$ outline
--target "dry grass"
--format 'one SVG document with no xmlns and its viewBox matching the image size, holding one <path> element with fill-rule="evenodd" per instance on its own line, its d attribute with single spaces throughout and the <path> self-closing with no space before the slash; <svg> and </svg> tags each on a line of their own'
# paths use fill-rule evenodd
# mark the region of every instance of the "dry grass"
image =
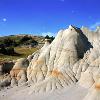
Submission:
<svg viewBox="0 0 100 100">
<path fill-rule="evenodd" d="M 18 55 L 12 56 L 0 54 L 0 62 L 9 61 L 15 60 L 21 58 L 27 57 L 29 55 L 33 53 L 37 50 L 39 50 L 37 48 L 33 48 L 21 47 L 16 47 L 14 48 L 16 53 L 18 53 Z"/>
</svg>

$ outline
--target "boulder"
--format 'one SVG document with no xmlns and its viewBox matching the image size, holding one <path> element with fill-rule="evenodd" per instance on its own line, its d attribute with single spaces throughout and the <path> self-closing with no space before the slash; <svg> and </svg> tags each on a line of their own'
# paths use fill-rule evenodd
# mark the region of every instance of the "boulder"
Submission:
<svg viewBox="0 0 100 100">
<path fill-rule="evenodd" d="M 20 60 L 19 58 L 10 72 L 11 77 L 12 79 L 11 84 L 13 85 L 19 83 L 21 83 L 21 81 L 26 82 L 27 80 L 26 81 L 27 76 L 26 78 L 27 74 L 26 73 L 28 65 L 29 65 L 29 61 L 25 58 L 20 58 Z"/>
<path fill-rule="evenodd" d="M 5 87 L 10 86 L 11 82 L 11 77 L 9 75 L 1 81 L 0 82 L 0 88 L 4 88 Z"/>
</svg>

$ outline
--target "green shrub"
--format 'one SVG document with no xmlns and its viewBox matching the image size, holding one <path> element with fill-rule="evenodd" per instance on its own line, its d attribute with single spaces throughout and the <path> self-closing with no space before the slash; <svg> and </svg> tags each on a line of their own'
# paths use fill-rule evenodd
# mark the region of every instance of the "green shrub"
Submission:
<svg viewBox="0 0 100 100">
<path fill-rule="evenodd" d="M 14 47 L 7 47 L 5 48 L 4 46 L 0 48 L 0 53 L 7 55 L 14 55 L 15 54 Z"/>
<path fill-rule="evenodd" d="M 3 46 L 1 47 L 0 48 L 0 53 L 5 54 L 6 52 L 6 50 L 4 46 Z"/>
<path fill-rule="evenodd" d="M 7 47 L 6 49 L 6 53 L 7 55 L 11 55 L 15 54 L 14 47 Z"/>
<path fill-rule="evenodd" d="M 26 35 L 25 36 L 21 38 L 20 42 L 22 43 L 26 41 L 33 39 L 32 38 Z"/>
<path fill-rule="evenodd" d="M 46 34 L 45 39 L 50 39 L 52 41 L 56 38 L 52 36 L 51 37 L 47 35 Z"/>
</svg>

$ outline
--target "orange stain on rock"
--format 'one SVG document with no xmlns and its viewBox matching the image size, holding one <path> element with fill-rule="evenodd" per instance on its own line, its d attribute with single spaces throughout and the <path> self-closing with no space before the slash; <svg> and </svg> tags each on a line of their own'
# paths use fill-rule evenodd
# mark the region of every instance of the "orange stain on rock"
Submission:
<svg viewBox="0 0 100 100">
<path fill-rule="evenodd" d="M 61 76 L 62 76 L 62 73 L 56 69 L 57 70 L 53 70 L 52 72 L 52 76 L 56 77 Z"/>
<path fill-rule="evenodd" d="M 17 77 L 18 73 L 22 70 L 25 70 L 26 72 L 26 68 L 22 68 L 18 69 L 12 69 L 10 72 L 11 77 L 15 77 L 18 81 L 20 78 L 21 77 Z"/>
<path fill-rule="evenodd" d="M 100 90 L 100 84 L 96 84 L 95 87 L 95 89 Z"/>
</svg>

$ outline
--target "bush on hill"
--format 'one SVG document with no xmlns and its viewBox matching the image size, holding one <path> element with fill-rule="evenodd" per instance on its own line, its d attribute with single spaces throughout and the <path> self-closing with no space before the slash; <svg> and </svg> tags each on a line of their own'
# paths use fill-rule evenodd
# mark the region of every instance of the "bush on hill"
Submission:
<svg viewBox="0 0 100 100">
<path fill-rule="evenodd" d="M 46 34 L 45 39 L 50 39 L 52 41 L 56 38 L 52 36 L 50 37 L 48 34 L 47 36 Z"/>
</svg>

